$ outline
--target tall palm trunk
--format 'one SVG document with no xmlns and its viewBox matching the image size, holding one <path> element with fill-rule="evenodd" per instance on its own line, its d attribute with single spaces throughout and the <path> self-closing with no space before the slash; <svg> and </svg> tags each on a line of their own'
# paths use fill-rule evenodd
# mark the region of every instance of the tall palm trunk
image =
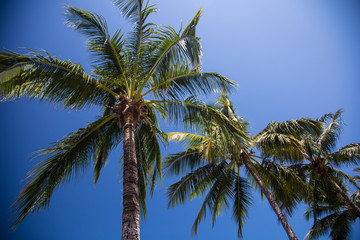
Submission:
<svg viewBox="0 0 360 240">
<path fill-rule="evenodd" d="M 140 240 L 140 228 L 139 205 L 138 178 L 137 160 L 136 155 L 135 147 L 134 122 L 134 118 L 132 114 L 127 114 L 123 122 L 124 134 L 123 151 L 124 155 L 123 178 L 123 203 L 122 226 L 122 240 Z"/>
<path fill-rule="evenodd" d="M 249 170 L 251 174 L 259 185 L 262 191 L 265 195 L 268 200 L 268 201 L 276 214 L 281 222 L 283 227 L 287 234 L 290 240 L 298 240 L 298 239 L 286 218 L 276 201 L 274 197 L 273 197 L 271 193 L 263 182 L 258 174 L 253 167 L 252 167 L 247 159 L 243 159 L 243 162 L 248 170 Z"/>
<path fill-rule="evenodd" d="M 328 181 L 330 182 L 337 192 L 338 193 L 342 196 L 345 202 L 354 210 L 358 217 L 360 217 L 360 209 L 348 196 L 339 186 L 331 177 L 329 173 L 324 173 L 324 174 L 327 180 Z"/>
</svg>

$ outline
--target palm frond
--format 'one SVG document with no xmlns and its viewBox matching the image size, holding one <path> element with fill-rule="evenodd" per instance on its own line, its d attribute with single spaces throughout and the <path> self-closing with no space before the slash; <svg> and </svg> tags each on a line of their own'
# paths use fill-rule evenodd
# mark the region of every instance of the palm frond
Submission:
<svg viewBox="0 0 360 240">
<path fill-rule="evenodd" d="M 294 162 L 301 161 L 304 157 L 302 150 L 302 146 L 300 141 L 295 138 L 294 136 L 280 133 L 262 133 L 261 135 L 257 135 L 254 140 L 257 148 L 259 149 L 264 157 L 274 157 L 280 160 L 290 160 Z"/>
<path fill-rule="evenodd" d="M 331 120 L 327 127 L 318 138 L 318 144 L 322 152 L 326 152 L 327 153 L 334 149 L 336 145 L 336 142 L 342 129 L 342 125 L 343 123 L 341 119 L 341 118 L 343 111 L 342 109 L 339 109 L 335 114 L 331 115 Z"/>
<path fill-rule="evenodd" d="M 168 207 L 173 207 L 177 205 L 182 204 L 187 200 L 202 194 L 209 186 L 209 182 L 213 182 L 216 177 L 215 173 L 219 173 L 223 170 L 224 166 L 218 166 L 214 164 L 208 164 L 201 167 L 192 172 L 188 173 L 177 182 L 168 187 L 167 191 L 168 203 Z"/>
<path fill-rule="evenodd" d="M 344 172 L 340 170 L 333 168 L 330 170 L 335 173 L 339 178 L 344 179 L 345 179 L 355 186 L 358 190 L 360 190 L 360 186 L 357 184 L 356 179 L 353 178 Z"/>
<path fill-rule="evenodd" d="M 222 91 L 226 91 L 231 92 L 234 87 L 236 83 L 224 77 L 217 73 L 207 73 L 191 72 L 188 70 L 183 70 L 179 69 L 175 70 L 171 69 L 169 73 L 166 73 L 167 75 L 163 81 L 161 77 L 155 79 L 159 79 L 160 81 L 153 84 L 154 86 L 143 95 L 152 92 L 155 97 L 162 99 L 173 99 L 171 100 L 180 99 L 186 97 L 190 95 L 196 96 L 200 94 L 209 94 L 215 92 Z M 183 65 L 177 64 L 179 68 Z"/>
<path fill-rule="evenodd" d="M 201 221 L 206 218 L 206 213 L 208 208 L 212 216 L 212 221 L 213 227 L 216 218 L 220 210 L 225 207 L 228 207 L 229 203 L 228 199 L 231 199 L 234 180 L 235 175 L 229 172 L 233 170 L 226 170 L 226 161 L 217 166 L 216 170 L 221 170 L 220 172 L 216 171 L 211 173 L 212 180 L 211 187 L 208 192 L 200 208 L 192 228 L 193 232 L 196 236 L 198 227 Z M 203 193 L 203 186 L 209 186 L 209 184 L 200 183 L 201 188 L 196 190 L 197 195 L 200 189 Z"/>
<path fill-rule="evenodd" d="M 290 120 L 283 122 L 272 122 L 265 127 L 266 128 L 254 137 L 257 146 L 262 152 L 266 156 L 272 156 L 281 160 L 285 160 L 300 161 L 304 158 L 304 153 L 302 150 L 302 146 L 299 138 L 305 134 L 311 134 L 309 135 L 319 134 L 324 125 L 321 122 L 306 118 L 303 118 L 295 120 Z"/>
<path fill-rule="evenodd" d="M 150 22 L 145 23 L 150 14 L 157 11 L 157 10 L 154 6 L 147 3 L 145 7 L 141 12 L 139 20 L 135 24 L 134 28 L 130 33 L 126 44 L 126 48 L 128 52 L 128 63 L 127 67 L 129 70 L 129 85 L 131 86 L 130 93 L 131 95 L 135 95 L 135 89 L 138 93 L 136 97 L 138 100 L 143 89 L 138 90 L 138 86 L 144 81 L 148 72 L 148 63 L 153 53 L 156 46 L 152 39 L 155 31 L 156 25 Z"/>
<path fill-rule="evenodd" d="M 119 130 L 119 129 L 116 123 L 118 119 L 114 119 L 112 125 L 110 126 L 106 129 L 102 131 L 102 137 L 100 141 L 99 142 L 99 146 L 96 152 L 95 160 L 94 165 L 94 183 L 96 184 L 99 178 L 101 171 L 106 164 L 108 160 L 109 153 L 115 148 L 116 148 L 122 139 L 123 129 Z"/>
<path fill-rule="evenodd" d="M 214 162 L 221 161 L 229 157 L 227 150 L 233 147 L 232 141 L 229 142 L 227 138 L 220 139 L 220 134 L 215 138 L 208 137 L 201 135 L 190 133 L 178 132 L 168 134 L 170 140 L 174 140 L 178 142 L 186 143 L 188 149 L 196 149 L 198 152 L 198 157 L 208 162 Z"/>
<path fill-rule="evenodd" d="M 106 84 L 86 74 L 81 66 L 70 61 L 64 61 L 51 56 L 46 52 L 45 56 L 33 51 L 31 55 L 27 56 L 17 53 L 8 51 L 6 52 L 0 52 L 0 89 L 1 101 L 16 99 L 21 97 L 38 98 L 43 101 L 48 101 L 54 103 L 61 104 L 65 108 L 80 109 L 87 106 L 96 105 L 102 105 L 104 99 L 109 98 L 109 95 L 117 96 L 114 92 L 107 88 Z"/>
<path fill-rule="evenodd" d="M 328 160 L 333 164 L 338 167 L 343 165 L 356 164 L 360 159 L 360 143 L 352 143 L 347 145 L 346 145 L 337 151 L 328 155 Z"/>
<path fill-rule="evenodd" d="M 120 75 L 125 76 L 123 58 L 123 47 L 126 42 L 122 39 L 122 35 L 119 29 L 111 39 L 106 22 L 106 21 L 102 16 L 89 12 L 85 10 L 81 10 L 73 7 L 67 6 L 66 15 L 67 19 L 66 21 L 67 25 L 79 31 L 83 34 L 89 38 L 88 44 L 88 48 L 95 58 L 94 57 L 94 62 L 95 66 L 104 70 L 106 69 L 111 72 L 118 74 L 115 75 Z"/>
<path fill-rule="evenodd" d="M 140 17 L 141 9 L 142 11 L 143 0 L 114 0 L 114 5 L 120 9 L 122 14 L 127 18 L 133 21 L 138 21 Z"/>
<path fill-rule="evenodd" d="M 238 225 L 238 236 L 242 236 L 242 232 L 244 223 L 247 217 L 248 211 L 248 209 L 251 204 L 251 198 L 249 195 L 248 196 L 250 187 L 247 181 L 239 176 L 239 174 L 237 174 L 233 192 L 234 193 L 233 200 L 234 198 L 233 213 L 233 217 Z"/>
<path fill-rule="evenodd" d="M 177 132 L 172 132 L 168 133 L 168 139 L 171 141 L 176 141 L 181 143 L 185 143 L 189 148 L 193 148 L 197 146 L 201 143 L 209 139 L 210 138 L 197 134 L 193 133 Z"/>
<path fill-rule="evenodd" d="M 181 172 L 185 173 L 193 171 L 197 168 L 203 165 L 205 161 L 200 157 L 199 152 L 197 149 L 188 149 L 185 151 L 174 154 L 171 154 L 166 157 L 164 163 L 165 167 L 164 168 L 170 173 L 168 174 L 173 174 L 177 175 Z"/>
<path fill-rule="evenodd" d="M 168 26 L 161 29 L 157 30 L 156 34 L 152 40 L 155 47 L 152 53 L 146 61 L 148 68 L 147 75 L 138 92 L 142 92 L 151 77 L 165 75 L 168 71 L 170 66 L 179 62 L 183 62 L 184 60 L 189 59 L 193 66 L 198 66 L 202 55 L 202 51 L 201 46 L 199 40 L 195 35 L 195 28 L 198 21 L 201 13 L 201 8 L 189 25 L 185 30 L 182 35 L 179 35 L 172 27 Z"/>
<path fill-rule="evenodd" d="M 162 182 L 162 168 L 161 159 L 162 161 L 160 146 L 160 140 L 165 146 L 168 140 L 166 134 L 160 130 L 156 115 L 154 110 L 148 106 L 147 109 L 148 113 L 144 119 L 144 123 L 140 124 L 137 133 L 140 145 L 137 151 L 141 152 L 142 161 L 146 161 L 149 167 L 149 177 L 151 177 L 150 190 L 152 196 L 155 184 L 156 175 Z"/>
<path fill-rule="evenodd" d="M 324 217 L 331 214 L 338 212 L 339 212 L 346 206 L 342 204 L 319 204 L 314 208 L 315 207 L 310 207 L 304 212 L 304 216 L 306 219 L 308 221 L 315 216 L 318 218 L 319 217 Z"/>
<path fill-rule="evenodd" d="M 305 237 L 307 239 L 314 240 L 312 239 L 317 239 L 322 236 L 325 235 L 330 232 L 331 227 L 333 226 L 336 219 L 339 215 L 339 213 L 334 213 L 332 214 L 327 216 L 315 222 L 314 224 Z"/>
<path fill-rule="evenodd" d="M 167 110 L 171 120 L 178 124 L 182 120 L 186 127 L 190 128 L 196 131 L 198 127 L 203 131 L 203 126 L 209 124 L 216 124 L 217 132 L 211 131 L 207 132 L 207 137 L 213 138 L 213 134 L 220 133 L 223 135 L 222 139 L 235 139 L 242 143 L 250 143 L 250 138 L 237 123 L 235 123 L 231 120 L 215 109 L 202 103 L 200 103 L 196 99 L 190 98 L 181 101 L 162 101 Z"/>
<path fill-rule="evenodd" d="M 349 211 L 342 211 L 344 212 L 340 213 L 333 225 L 331 231 L 330 236 L 335 240 L 345 240 L 349 239 L 350 231 L 351 230 L 350 226 L 353 221 L 351 218 L 350 214 L 349 216 Z"/>
<path fill-rule="evenodd" d="M 274 162 L 264 160 L 261 164 L 257 164 L 257 163 L 253 161 L 251 162 L 254 167 L 265 184 L 271 191 L 277 202 L 281 207 L 285 208 L 288 214 L 292 215 L 297 206 L 300 202 L 307 191 L 306 183 L 305 183 L 302 175 L 298 172 L 291 166 L 283 166 Z"/>
<path fill-rule="evenodd" d="M 289 135 L 290 134 L 294 136 L 299 137 L 305 134 L 315 135 L 320 133 L 323 128 L 323 124 L 320 122 L 312 119 L 306 118 L 303 118 L 294 120 L 289 120 L 282 122 L 276 122 L 274 121 L 267 125 L 264 130 L 263 130 L 258 134 L 254 137 L 256 138 L 256 136 L 260 136 L 265 133 L 277 133 Z"/>
<path fill-rule="evenodd" d="M 67 137 L 55 143 L 52 147 L 39 151 L 38 155 L 47 155 L 48 157 L 37 165 L 27 178 L 29 180 L 20 194 L 17 198 L 14 204 L 17 215 L 14 220 L 14 228 L 30 213 L 37 212 L 49 206 L 51 196 L 55 188 L 61 184 L 71 180 L 76 175 L 85 171 L 90 164 L 93 155 L 101 146 L 101 140 L 103 140 L 103 134 L 116 123 L 117 118 L 111 115 L 103 117 L 92 123 L 86 127 L 68 135 Z"/>
</svg>

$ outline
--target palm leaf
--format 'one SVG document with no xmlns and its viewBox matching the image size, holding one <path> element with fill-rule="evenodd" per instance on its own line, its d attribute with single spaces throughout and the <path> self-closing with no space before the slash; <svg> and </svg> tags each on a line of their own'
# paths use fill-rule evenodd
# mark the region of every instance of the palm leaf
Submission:
<svg viewBox="0 0 360 240">
<path fill-rule="evenodd" d="M 283 166 L 274 162 L 265 160 L 260 164 L 253 161 L 251 162 L 253 166 L 259 174 L 261 178 L 265 184 L 271 191 L 277 202 L 281 207 L 285 208 L 288 214 L 292 215 L 298 204 L 302 199 L 302 197 L 307 193 L 307 188 L 302 175 L 293 169 L 291 166 Z"/>
<path fill-rule="evenodd" d="M 130 91 L 130 95 L 133 96 L 136 90 L 146 77 L 149 68 L 148 65 L 149 60 L 153 54 L 154 50 L 156 46 L 152 39 L 155 31 L 156 25 L 149 22 L 145 24 L 146 20 L 149 16 L 149 15 L 157 10 L 154 6 L 147 3 L 144 9 L 140 13 L 140 18 L 135 24 L 134 28 L 130 33 L 126 44 L 126 48 L 128 52 L 127 67 L 129 70 L 129 84 L 131 87 Z M 136 99 L 140 99 L 141 87 L 140 90 L 137 90 L 138 94 Z"/>
<path fill-rule="evenodd" d="M 38 212 L 49 205 L 51 196 L 55 188 L 61 184 L 71 180 L 72 177 L 86 170 L 90 163 L 94 153 L 102 146 L 101 141 L 103 138 L 103 134 L 109 128 L 113 128 L 113 125 L 116 124 L 116 117 L 112 115 L 101 118 L 90 124 L 85 128 L 79 130 L 69 135 L 65 138 L 56 143 L 51 147 L 40 151 L 38 155 L 47 155 L 48 157 L 37 165 L 27 178 L 29 180 L 20 194 L 17 198 L 14 204 L 15 208 L 18 213 L 14 220 L 14 228 L 30 213 Z"/>
<path fill-rule="evenodd" d="M 195 28 L 198 21 L 200 17 L 201 8 L 185 30 L 189 29 L 188 31 L 184 31 L 182 35 L 179 35 L 172 27 L 168 26 L 158 30 L 156 34 L 153 39 L 153 45 L 157 47 L 153 51 L 152 55 L 146 60 L 148 67 L 147 75 L 144 81 L 139 89 L 139 92 L 142 92 L 150 78 L 155 74 L 155 76 L 160 76 L 166 74 L 168 71 L 169 67 L 188 58 L 195 67 L 199 65 L 202 54 L 201 46 L 199 40 L 195 35 Z"/>
<path fill-rule="evenodd" d="M 330 116 L 332 116 L 331 121 L 327 127 L 322 133 L 319 138 L 318 140 L 318 144 L 320 147 L 321 151 L 328 153 L 329 152 L 335 148 L 336 144 L 336 142 L 342 129 L 342 122 L 341 118 L 343 111 L 344 110 L 340 109 L 334 114 Z"/>
<path fill-rule="evenodd" d="M 212 215 L 212 222 L 213 226 L 220 209 L 229 205 L 228 198 L 231 198 L 232 191 L 232 187 L 234 180 L 234 175 L 228 172 L 232 170 L 226 170 L 226 162 L 222 162 L 213 170 L 207 179 L 203 179 L 203 182 L 199 182 L 196 187 L 192 196 L 196 196 L 204 192 L 210 185 L 211 182 L 211 187 L 208 192 L 200 208 L 192 228 L 193 233 L 196 235 L 197 233 L 198 226 L 203 219 L 205 219 L 206 215 L 207 207 Z"/>
<path fill-rule="evenodd" d="M 127 18 L 128 18 L 133 21 L 137 21 L 140 17 L 140 14 L 142 9 L 143 1 L 141 0 L 114 0 L 114 5 L 120 9 L 122 14 Z"/>
<path fill-rule="evenodd" d="M 305 238 L 308 239 L 318 239 L 320 236 L 325 235 L 328 233 L 339 215 L 339 213 L 334 213 L 317 221 L 314 224 L 307 234 Z"/>
<path fill-rule="evenodd" d="M 201 166 L 204 162 L 204 160 L 200 157 L 199 152 L 197 149 L 188 149 L 185 151 L 174 154 L 171 154 L 166 157 L 164 163 L 165 168 L 170 174 L 174 174 L 178 175 L 181 172 L 185 173 L 188 172 L 192 171 Z"/>
<path fill-rule="evenodd" d="M 239 174 L 237 174 L 236 181 L 234 185 L 234 189 L 233 191 L 234 195 L 233 197 L 234 201 L 233 210 L 233 217 L 238 225 L 238 236 L 242 236 L 242 234 L 243 226 L 248 214 L 248 209 L 251 204 L 251 197 L 248 195 L 250 187 L 247 181 L 239 176 Z"/>
<path fill-rule="evenodd" d="M 108 160 L 109 154 L 114 148 L 116 148 L 122 139 L 122 135 L 123 133 L 122 128 L 120 131 L 116 123 L 117 119 L 113 119 L 113 124 L 103 131 L 102 137 L 100 141 L 99 142 L 99 146 L 96 152 L 95 160 L 94 165 L 94 183 L 96 184 L 99 178 L 101 171 L 106 164 Z"/>
<path fill-rule="evenodd" d="M 162 99 L 169 99 L 173 100 L 178 99 L 191 95 L 196 96 L 200 94 L 208 94 L 212 93 L 216 91 L 226 91 L 231 92 L 236 83 L 224 77 L 217 73 L 203 73 L 191 72 L 187 70 L 183 71 L 177 70 L 179 71 L 171 71 L 168 76 L 166 76 L 165 80 L 155 84 L 151 89 L 144 93 L 145 96 L 148 93 L 153 93 L 155 97 Z M 160 77 L 155 79 L 162 79 Z"/>
<path fill-rule="evenodd" d="M 350 225 L 353 222 L 350 215 L 349 216 L 349 211 L 342 211 L 344 212 L 340 213 L 333 225 L 332 228 L 330 235 L 334 240 L 345 240 L 349 239 L 350 231 L 351 230 Z"/>
<path fill-rule="evenodd" d="M 347 145 L 346 145 L 337 151 L 328 155 L 328 158 L 331 163 L 338 167 L 343 165 L 347 165 L 357 163 L 358 160 L 360 160 L 360 143 L 352 143 Z"/>
<path fill-rule="evenodd" d="M 207 134 L 207 137 L 213 138 L 212 134 L 220 133 L 223 139 L 236 139 L 240 142 L 244 143 L 248 143 L 250 138 L 239 126 L 215 109 L 202 103 L 199 104 L 197 100 L 192 98 L 188 98 L 183 101 L 171 101 L 167 100 L 162 102 L 166 109 L 169 115 L 170 119 L 176 123 L 179 123 L 181 119 L 187 128 L 188 127 L 196 131 L 198 128 L 203 129 L 203 125 L 211 124 L 215 124 L 217 129 L 216 132 L 210 130 Z"/>
<path fill-rule="evenodd" d="M 304 154 L 302 150 L 301 142 L 298 140 L 300 136 L 307 134 L 317 135 L 323 127 L 322 123 L 311 119 L 303 118 L 296 120 L 289 120 L 281 123 L 277 122 L 272 122 L 266 126 L 267 127 L 254 137 L 257 146 L 262 152 L 266 156 L 273 156 L 281 160 L 285 160 L 300 161 L 304 158 Z"/>
<path fill-rule="evenodd" d="M 213 173 L 219 173 L 224 169 L 214 164 L 208 164 L 201 167 L 192 172 L 187 174 L 183 177 L 177 182 L 168 187 L 167 193 L 168 201 L 168 206 L 173 207 L 177 205 L 182 204 L 188 199 L 196 196 L 195 191 L 198 195 L 202 193 L 207 189 L 208 185 L 215 177 Z"/>
<path fill-rule="evenodd" d="M 125 41 L 121 39 L 123 35 L 118 30 L 111 39 L 106 22 L 106 21 L 102 16 L 83 10 L 67 6 L 66 15 L 67 18 L 66 23 L 71 27 L 79 31 L 86 36 L 89 37 L 88 48 L 89 50 L 95 57 L 94 61 L 95 65 L 104 70 L 112 71 L 114 73 L 118 73 L 115 75 L 121 75 L 125 76 L 124 69 L 124 65 L 122 57 L 123 48 Z"/>
<path fill-rule="evenodd" d="M 24 97 L 37 98 L 62 105 L 66 108 L 73 108 L 80 109 L 86 106 L 97 105 L 102 105 L 104 99 L 108 99 L 110 94 L 114 96 L 117 95 L 108 88 L 100 81 L 86 74 L 80 65 L 75 64 L 70 61 L 63 61 L 49 55 L 45 56 L 35 52 L 32 55 L 28 56 L 8 51 L 6 52 L 0 52 L 0 62 L 1 68 L 0 79 L 0 94 L 2 97 L 2 101 Z"/>
</svg>

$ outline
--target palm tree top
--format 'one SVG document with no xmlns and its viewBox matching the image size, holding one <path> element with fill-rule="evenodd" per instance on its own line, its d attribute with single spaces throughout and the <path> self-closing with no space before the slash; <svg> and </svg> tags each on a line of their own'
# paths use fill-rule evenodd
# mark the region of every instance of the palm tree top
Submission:
<svg viewBox="0 0 360 240">
<path fill-rule="evenodd" d="M 255 154 L 260 136 L 250 137 L 247 129 L 248 123 L 235 113 L 235 109 L 226 94 L 221 94 L 217 103 L 212 107 L 208 106 L 208 111 L 213 108 L 220 116 L 209 121 L 206 110 L 199 118 L 190 118 L 201 126 L 200 133 L 191 133 L 177 132 L 169 134 L 169 139 L 185 143 L 187 150 L 167 156 L 165 167 L 171 174 L 185 173 L 186 175 L 179 181 L 170 186 L 168 191 L 169 207 L 184 203 L 188 199 L 192 199 L 198 196 L 205 195 L 205 199 L 198 213 L 193 226 L 193 232 L 196 233 L 199 224 L 206 216 L 206 210 L 211 212 L 213 224 L 221 209 L 233 206 L 233 216 L 238 226 L 238 235 L 242 236 L 243 225 L 248 214 L 248 209 L 251 203 L 249 191 L 250 186 L 248 178 L 256 186 L 261 185 L 261 189 L 265 191 L 267 196 L 271 201 L 278 214 L 284 219 L 284 215 L 279 212 L 280 208 L 274 203 L 276 198 L 289 213 L 293 212 L 295 206 L 301 199 L 300 195 L 304 192 L 304 185 L 293 170 L 268 161 L 266 165 L 261 164 L 258 160 L 267 160 Z M 274 135 L 279 132 L 287 136 L 292 134 L 296 135 L 310 131 L 318 131 L 319 123 L 310 119 L 293 120 L 282 123 L 273 122 L 266 130 L 262 131 L 260 135 L 269 139 L 274 139 Z M 241 177 L 239 169 L 243 166 L 247 169 L 248 179 Z M 266 184 L 274 192 L 275 198 L 270 194 L 269 190 L 264 188 Z M 272 141 L 272 149 L 277 146 L 278 152 L 281 147 Z M 290 239 L 296 239 L 294 233 L 289 230 Z M 285 220 L 283 224 L 289 227 Z"/>
<path fill-rule="evenodd" d="M 161 158 L 159 141 L 166 141 L 157 121 L 158 116 L 177 121 L 187 114 L 197 115 L 200 110 L 204 108 L 188 97 L 193 95 L 206 94 L 219 91 L 228 92 L 237 84 L 217 73 L 201 73 L 199 65 L 202 54 L 201 44 L 196 34 L 196 28 L 201 15 L 201 8 L 183 30 L 177 31 L 169 26 L 159 26 L 148 21 L 148 17 L 157 10 L 149 2 L 126 0 L 114 1 L 124 16 L 133 23 L 133 27 L 126 36 L 120 29 L 110 34 L 105 18 L 95 13 L 66 5 L 66 24 L 87 37 L 87 48 L 92 56 L 91 73 L 86 73 L 82 66 L 69 60 L 62 60 L 45 51 L 41 53 L 31 50 L 29 54 L 23 54 L 7 50 L 0 51 L 0 101 L 16 100 L 22 97 L 35 98 L 61 106 L 66 109 L 74 109 L 79 110 L 94 106 L 100 107 L 101 111 L 100 117 L 94 122 L 72 133 L 39 153 L 47 158 L 37 165 L 28 178 L 28 182 L 14 204 L 18 214 L 15 219 L 16 226 L 30 213 L 36 212 L 48 206 L 53 192 L 58 185 L 67 181 L 93 164 L 94 170 L 94 182 L 98 180 L 101 171 L 107 162 L 110 151 L 118 146 L 122 141 L 129 117 L 134 120 L 136 156 L 138 160 L 138 175 L 141 212 L 145 213 L 146 186 L 150 185 L 152 193 L 157 178 L 161 176 Z"/>
</svg>

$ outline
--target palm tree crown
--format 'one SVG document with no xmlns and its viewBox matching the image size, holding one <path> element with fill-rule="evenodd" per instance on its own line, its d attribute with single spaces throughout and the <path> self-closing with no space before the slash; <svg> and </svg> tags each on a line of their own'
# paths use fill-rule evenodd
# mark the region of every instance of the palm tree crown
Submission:
<svg viewBox="0 0 360 240">
<path fill-rule="evenodd" d="M 196 27 L 201 15 L 201 8 L 184 30 L 177 31 L 169 26 L 159 26 L 147 21 L 149 15 L 156 11 L 155 7 L 140 0 L 116 0 L 115 4 L 126 18 L 133 23 L 133 28 L 126 36 L 118 29 L 112 36 L 109 32 L 106 21 L 102 16 L 72 7 L 66 6 L 66 24 L 88 37 L 87 47 L 93 58 L 91 74 L 86 73 L 80 65 L 68 60 L 60 60 L 46 52 L 42 54 L 34 51 L 26 55 L 7 50 L 0 52 L 0 93 L 2 102 L 22 97 L 35 98 L 57 104 L 65 108 L 80 110 L 93 105 L 101 109 L 101 116 L 94 122 L 68 135 L 48 148 L 41 150 L 38 155 L 45 155 L 46 159 L 38 164 L 30 174 L 25 187 L 16 200 L 15 205 L 18 212 L 14 225 L 18 224 L 30 213 L 36 212 L 48 206 L 54 189 L 60 184 L 68 181 L 74 176 L 88 168 L 93 161 L 94 173 L 94 182 L 98 180 L 101 171 L 107 161 L 110 152 L 123 141 L 123 182 L 124 186 L 123 239 L 139 239 L 138 232 L 135 237 L 124 236 L 124 232 L 131 232 L 132 226 L 124 226 L 124 222 L 139 221 L 138 216 L 139 209 L 145 214 L 146 186 L 150 185 L 152 193 L 156 178 L 161 176 L 161 158 L 159 141 L 166 142 L 165 136 L 159 128 L 157 116 L 178 120 L 186 113 L 195 113 L 202 108 L 190 99 L 184 101 L 185 97 L 217 91 L 229 91 L 235 83 L 216 73 L 201 73 L 199 65 L 202 52 L 199 39 L 196 35 Z M 133 228 L 139 228 L 138 224 Z"/>
<path fill-rule="evenodd" d="M 334 240 L 338 240 L 343 239 L 343 240 L 350 239 L 351 227 L 356 224 L 356 220 L 360 218 L 352 208 L 339 196 L 338 197 L 337 201 L 333 201 L 332 203 L 324 203 L 316 208 L 309 208 L 306 213 L 306 216 L 309 218 L 315 215 L 321 218 L 316 220 L 306 236 L 307 239 L 317 239 L 321 236 L 325 235 L 329 233 L 329 237 Z M 353 202 L 358 206 L 360 206 L 360 189 L 358 185 L 357 187 L 358 190 L 351 196 Z M 359 181 L 359 176 L 357 176 L 352 179 Z M 360 169 L 356 169 L 355 171 L 360 172 Z"/>
<path fill-rule="evenodd" d="M 301 199 L 299 189 L 303 189 L 302 181 L 291 169 L 269 162 L 265 166 L 257 160 L 266 160 L 256 154 L 253 150 L 258 144 L 258 139 L 267 137 L 272 140 L 270 145 L 279 150 L 280 146 L 276 142 L 278 137 L 272 130 L 279 133 L 282 131 L 285 137 L 295 133 L 300 134 L 307 131 L 312 132 L 317 131 L 321 125 L 317 122 L 309 119 L 302 119 L 270 124 L 266 129 L 254 137 L 250 137 L 247 128 L 248 123 L 236 115 L 231 103 L 226 96 L 222 95 L 216 108 L 218 112 L 223 118 L 208 120 L 205 112 L 198 121 L 201 125 L 202 135 L 178 132 L 170 134 L 170 139 L 188 143 L 185 151 L 167 156 L 166 167 L 171 173 L 178 174 L 182 172 L 188 172 L 181 180 L 170 186 L 168 192 L 169 206 L 174 206 L 194 197 L 207 193 L 193 226 L 193 233 L 197 232 L 198 224 L 205 218 L 207 209 L 211 212 L 213 223 L 221 210 L 231 204 L 233 209 L 233 216 L 238 225 L 238 233 L 241 237 L 244 222 L 248 214 L 248 209 L 251 202 L 251 197 L 249 192 L 250 186 L 248 179 L 252 180 L 256 186 L 259 186 L 262 192 L 268 199 L 282 223 L 290 239 L 298 239 L 294 233 L 277 203 L 278 202 L 291 213 L 296 202 Z M 242 177 L 240 169 L 243 165 L 248 174 L 247 178 Z M 234 128 L 229 131 L 223 127 L 229 124 Z M 268 188 L 269 186 L 275 195 L 275 198 Z"/>
<path fill-rule="evenodd" d="M 310 189 L 310 193 L 307 197 L 306 201 L 312 204 L 314 209 L 314 218 L 316 221 L 316 209 L 319 202 L 326 202 L 331 203 L 338 197 L 333 194 L 337 192 L 352 209 L 360 216 L 360 209 L 348 196 L 345 182 L 349 181 L 357 185 L 352 178 L 337 168 L 356 164 L 360 159 L 360 143 L 354 143 L 348 144 L 341 148 L 335 151 L 336 143 L 342 130 L 343 122 L 341 118 L 343 112 L 341 109 L 335 113 L 326 114 L 318 120 L 323 123 L 322 131 L 318 134 L 302 134 L 299 139 L 294 139 L 294 145 L 284 154 L 279 154 L 275 152 L 269 153 L 279 159 L 286 160 L 292 162 L 293 167 L 300 171 L 306 176 L 308 186 Z"/>
</svg>

